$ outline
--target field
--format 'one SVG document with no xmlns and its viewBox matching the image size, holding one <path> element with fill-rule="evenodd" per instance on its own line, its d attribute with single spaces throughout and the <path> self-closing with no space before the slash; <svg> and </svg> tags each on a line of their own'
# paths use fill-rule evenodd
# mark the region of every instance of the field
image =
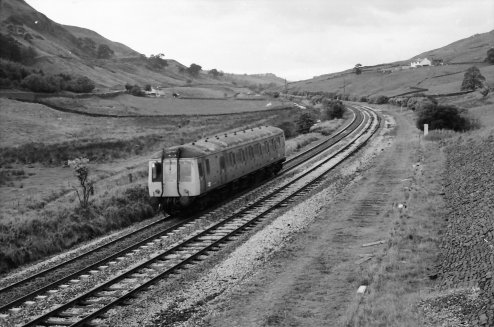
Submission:
<svg viewBox="0 0 494 327">
<path fill-rule="evenodd" d="M 57 106 L 66 107 L 86 112 L 93 113 L 117 115 L 203 115 L 229 114 L 265 110 L 280 106 L 281 102 L 277 100 L 247 101 L 242 101 L 229 98 L 224 100 L 208 99 L 176 99 L 170 96 L 164 97 L 151 98 L 137 97 L 129 95 L 121 95 L 114 98 L 106 99 L 94 98 L 86 99 L 54 98 L 49 98 L 44 101 Z M 189 92 L 184 94 L 193 97 L 210 97 L 215 95 L 210 92 L 206 93 L 195 88 L 195 92 Z M 222 93 L 217 96 L 224 97 Z M 180 93 L 180 88 L 175 89 Z"/>
<path fill-rule="evenodd" d="M 289 90 L 325 91 L 343 94 L 343 86 L 345 86 L 345 93 L 354 96 L 367 96 L 376 94 L 390 96 L 396 96 L 406 92 L 413 91 L 412 87 L 416 87 L 428 89 L 427 94 L 441 94 L 459 92 L 464 72 L 474 64 L 465 64 L 463 65 L 449 65 L 417 68 L 387 73 L 379 72 L 375 70 L 369 71 L 364 71 L 361 75 L 357 75 L 350 73 L 337 77 L 331 76 L 325 76 L 317 77 L 311 80 L 298 82 L 289 84 Z M 494 83 L 494 66 L 488 66 L 482 63 L 476 64 L 490 86 Z"/>
</svg>

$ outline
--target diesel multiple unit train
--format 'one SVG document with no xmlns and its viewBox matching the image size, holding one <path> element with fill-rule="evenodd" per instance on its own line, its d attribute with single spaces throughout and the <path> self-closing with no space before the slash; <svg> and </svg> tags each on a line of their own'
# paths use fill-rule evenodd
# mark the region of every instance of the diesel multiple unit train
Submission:
<svg viewBox="0 0 494 327">
<path fill-rule="evenodd" d="M 182 145 L 164 149 L 160 158 L 150 160 L 149 165 L 148 187 L 150 196 L 158 199 L 163 210 L 167 212 L 179 211 L 188 208 L 205 205 L 212 200 L 222 197 L 234 189 L 242 186 L 259 178 L 279 172 L 285 159 L 285 140 L 283 130 L 270 126 L 264 126 L 241 131 L 221 134 Z"/>
</svg>

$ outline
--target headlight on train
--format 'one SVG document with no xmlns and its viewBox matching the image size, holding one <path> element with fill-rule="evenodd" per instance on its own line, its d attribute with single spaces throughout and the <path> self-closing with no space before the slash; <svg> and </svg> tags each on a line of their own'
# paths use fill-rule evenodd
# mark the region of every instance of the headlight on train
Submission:
<svg viewBox="0 0 494 327">
<path fill-rule="evenodd" d="M 157 189 L 153 192 L 157 195 L 158 195 L 162 192 L 158 189 Z"/>
</svg>

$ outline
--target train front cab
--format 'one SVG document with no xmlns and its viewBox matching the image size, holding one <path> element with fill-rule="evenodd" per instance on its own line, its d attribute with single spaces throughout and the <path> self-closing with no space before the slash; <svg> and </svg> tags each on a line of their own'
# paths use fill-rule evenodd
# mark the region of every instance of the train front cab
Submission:
<svg viewBox="0 0 494 327">
<path fill-rule="evenodd" d="M 161 198 L 165 202 L 182 206 L 186 206 L 195 197 L 201 194 L 200 186 L 204 183 L 204 174 L 200 176 L 198 163 L 196 159 L 188 158 L 182 158 L 178 160 L 178 165 L 179 169 L 177 170 L 177 158 L 165 158 L 161 163 L 160 159 L 151 160 L 149 163 L 149 172 L 148 176 L 149 193 L 151 197 Z"/>
</svg>

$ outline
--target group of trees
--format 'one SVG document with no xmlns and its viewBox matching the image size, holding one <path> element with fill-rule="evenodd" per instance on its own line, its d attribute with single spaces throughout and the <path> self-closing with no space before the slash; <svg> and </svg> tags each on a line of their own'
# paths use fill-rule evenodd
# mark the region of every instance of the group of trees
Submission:
<svg viewBox="0 0 494 327">
<path fill-rule="evenodd" d="M 46 74 L 41 70 L 30 69 L 21 64 L 4 60 L 0 60 L 0 88 L 21 88 L 36 92 L 43 92 L 52 93 L 62 91 L 69 91 L 77 93 L 87 93 L 92 91 L 95 87 L 95 83 L 87 77 L 83 76 L 75 76 L 64 73 L 52 75 Z"/>
<path fill-rule="evenodd" d="M 214 76 L 212 77 L 216 78 L 220 76 L 222 76 L 225 74 L 221 71 L 218 71 L 218 70 L 214 68 L 212 69 L 208 72 L 208 74 Z"/>
<path fill-rule="evenodd" d="M 182 73 L 186 73 L 193 77 L 198 77 L 199 73 L 202 69 L 202 67 L 201 66 L 194 63 L 192 63 L 189 67 L 185 68 L 183 67 L 179 67 L 179 72 Z"/>
<path fill-rule="evenodd" d="M 144 96 L 145 94 L 145 93 L 141 88 L 140 86 L 136 84 L 134 85 L 127 83 L 125 86 L 126 92 L 132 95 L 137 96 Z M 151 87 L 149 84 L 149 89 L 151 89 Z"/>
<path fill-rule="evenodd" d="M 21 86 L 34 92 L 43 92 L 52 93 L 62 91 L 69 91 L 77 93 L 90 93 L 95 87 L 95 83 L 87 77 L 83 76 L 74 77 L 68 74 L 46 75 L 38 73 L 33 73 L 24 78 L 21 82 Z"/>
<path fill-rule="evenodd" d="M 163 59 L 164 55 L 163 53 L 160 53 L 155 55 L 151 54 L 149 58 L 147 58 L 147 62 L 151 69 L 158 69 L 158 70 L 168 66 L 168 64 L 167 60 Z"/>
<path fill-rule="evenodd" d="M 26 47 L 10 36 L 4 35 L 0 33 L 0 58 L 24 64 L 29 65 L 33 64 L 37 55 L 36 50 L 32 47 Z"/>
<path fill-rule="evenodd" d="M 88 37 L 86 37 L 77 39 L 77 44 L 80 50 L 81 50 L 87 55 L 100 59 L 108 59 L 114 56 L 114 51 L 106 44 L 101 44 L 97 45 L 95 41 Z"/>
</svg>

